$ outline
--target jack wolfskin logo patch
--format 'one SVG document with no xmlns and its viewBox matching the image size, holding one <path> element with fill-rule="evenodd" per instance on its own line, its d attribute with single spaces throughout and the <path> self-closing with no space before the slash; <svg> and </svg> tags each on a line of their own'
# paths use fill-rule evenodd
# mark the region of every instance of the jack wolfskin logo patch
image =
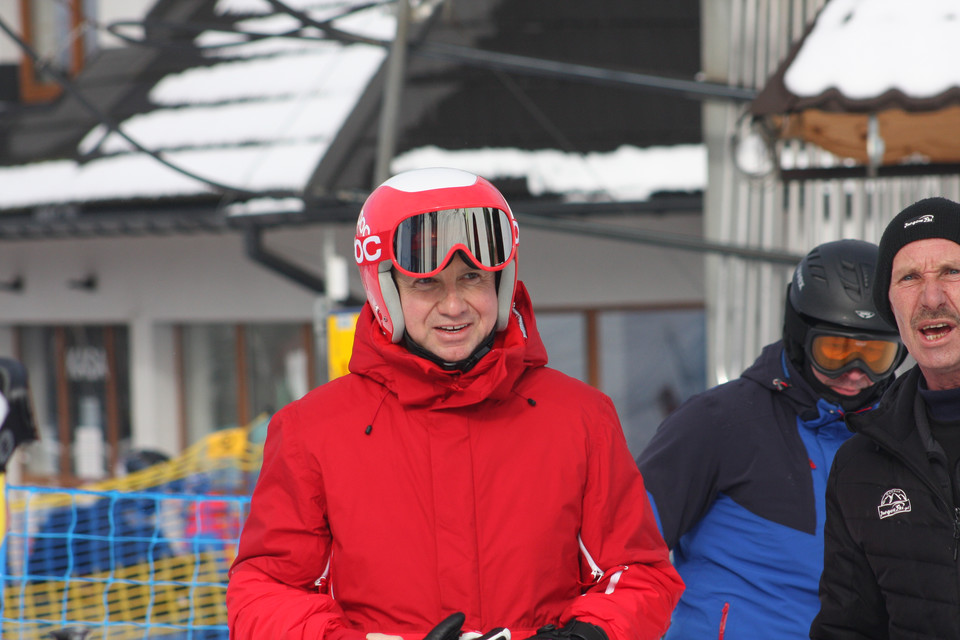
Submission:
<svg viewBox="0 0 960 640">
<path fill-rule="evenodd" d="M 880 519 L 884 519 L 899 514 L 911 511 L 911 503 L 905 492 L 902 489 L 896 488 L 885 492 L 878 507 L 878 511 Z"/>
</svg>

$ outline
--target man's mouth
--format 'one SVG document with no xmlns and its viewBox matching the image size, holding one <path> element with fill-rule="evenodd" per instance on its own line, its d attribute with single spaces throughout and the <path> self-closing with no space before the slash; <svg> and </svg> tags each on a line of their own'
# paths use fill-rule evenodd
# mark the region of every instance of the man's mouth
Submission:
<svg viewBox="0 0 960 640">
<path fill-rule="evenodd" d="M 919 329 L 919 331 L 927 341 L 935 341 L 944 337 L 953 330 L 950 325 L 946 323 L 939 323 L 926 326 Z"/>
<path fill-rule="evenodd" d="M 841 386 L 839 387 L 834 387 L 834 391 L 840 395 L 849 396 L 853 396 L 859 394 L 865 387 L 861 387 Z"/>
<path fill-rule="evenodd" d="M 446 332 L 457 332 L 462 330 L 468 326 L 467 324 L 462 324 L 458 325 L 448 326 L 443 326 L 439 327 L 440 330 Z"/>
</svg>

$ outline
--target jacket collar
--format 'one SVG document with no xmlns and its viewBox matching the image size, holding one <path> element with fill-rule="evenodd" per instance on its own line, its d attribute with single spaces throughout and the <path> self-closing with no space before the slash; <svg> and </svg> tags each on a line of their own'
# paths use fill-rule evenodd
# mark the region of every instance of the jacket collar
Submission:
<svg viewBox="0 0 960 640">
<path fill-rule="evenodd" d="M 358 320 L 352 355 L 349 366 L 351 372 L 371 378 L 384 385 L 397 396 L 401 404 L 413 406 L 434 406 L 441 408 L 469 406 L 488 399 L 502 399 L 511 393 L 519 379 L 527 369 L 547 364 L 547 354 L 537 329 L 529 295 L 522 282 L 517 282 L 514 300 L 514 311 L 507 328 L 496 335 L 492 349 L 468 372 L 448 371 L 427 359 L 415 355 L 400 344 L 393 344 L 379 327 L 368 305 L 364 305 Z"/>
<path fill-rule="evenodd" d="M 800 374 L 786 355 L 782 340 L 765 346 L 756 361 L 742 373 L 741 377 L 752 381 L 774 392 L 780 393 L 794 408 L 797 414 L 801 415 L 812 408 L 816 414 L 816 408 L 820 399 L 812 388 Z M 839 410 L 839 406 L 834 407 Z"/>
<path fill-rule="evenodd" d="M 925 475 L 930 469 L 930 457 L 942 457 L 942 450 L 932 437 L 925 405 L 918 392 L 918 385 L 922 375 L 917 365 L 910 370 L 899 377 L 884 394 L 878 408 L 868 415 L 849 415 L 846 420 L 850 429 L 871 439 L 913 468 L 920 475 Z"/>
<path fill-rule="evenodd" d="M 918 385 L 922 374 L 917 365 L 906 373 L 897 378 L 884 394 L 876 410 L 866 414 L 851 414 L 847 419 L 848 424 L 854 432 L 861 433 L 877 440 L 900 444 L 915 432 L 918 418 L 925 423 L 924 407 L 922 402 L 918 397 Z"/>
</svg>

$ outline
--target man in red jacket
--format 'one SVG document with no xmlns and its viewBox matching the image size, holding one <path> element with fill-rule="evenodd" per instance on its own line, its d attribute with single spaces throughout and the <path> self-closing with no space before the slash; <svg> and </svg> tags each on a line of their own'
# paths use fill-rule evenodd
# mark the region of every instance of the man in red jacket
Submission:
<svg viewBox="0 0 960 640">
<path fill-rule="evenodd" d="M 376 189 L 365 202 L 356 227 L 355 252 L 368 302 L 358 320 L 349 374 L 320 387 L 275 414 L 269 427 L 263 465 L 226 593 L 231 638 L 357 640 L 442 638 L 452 640 L 495 629 L 500 638 L 551 640 L 653 640 L 663 634 L 684 586 L 669 559 L 611 400 L 591 386 L 549 368 L 527 292 L 517 278 L 518 225 L 501 193 L 483 178 L 455 169 L 423 169 L 398 174 Z"/>
</svg>

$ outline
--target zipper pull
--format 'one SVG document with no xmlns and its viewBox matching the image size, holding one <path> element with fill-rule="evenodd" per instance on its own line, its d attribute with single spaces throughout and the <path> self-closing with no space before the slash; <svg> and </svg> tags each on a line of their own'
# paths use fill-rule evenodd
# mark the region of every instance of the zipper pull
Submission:
<svg viewBox="0 0 960 640">
<path fill-rule="evenodd" d="M 725 602 L 722 608 L 721 616 L 721 620 L 719 630 L 719 640 L 724 640 L 726 624 L 729 610 L 729 602 Z"/>
</svg>

